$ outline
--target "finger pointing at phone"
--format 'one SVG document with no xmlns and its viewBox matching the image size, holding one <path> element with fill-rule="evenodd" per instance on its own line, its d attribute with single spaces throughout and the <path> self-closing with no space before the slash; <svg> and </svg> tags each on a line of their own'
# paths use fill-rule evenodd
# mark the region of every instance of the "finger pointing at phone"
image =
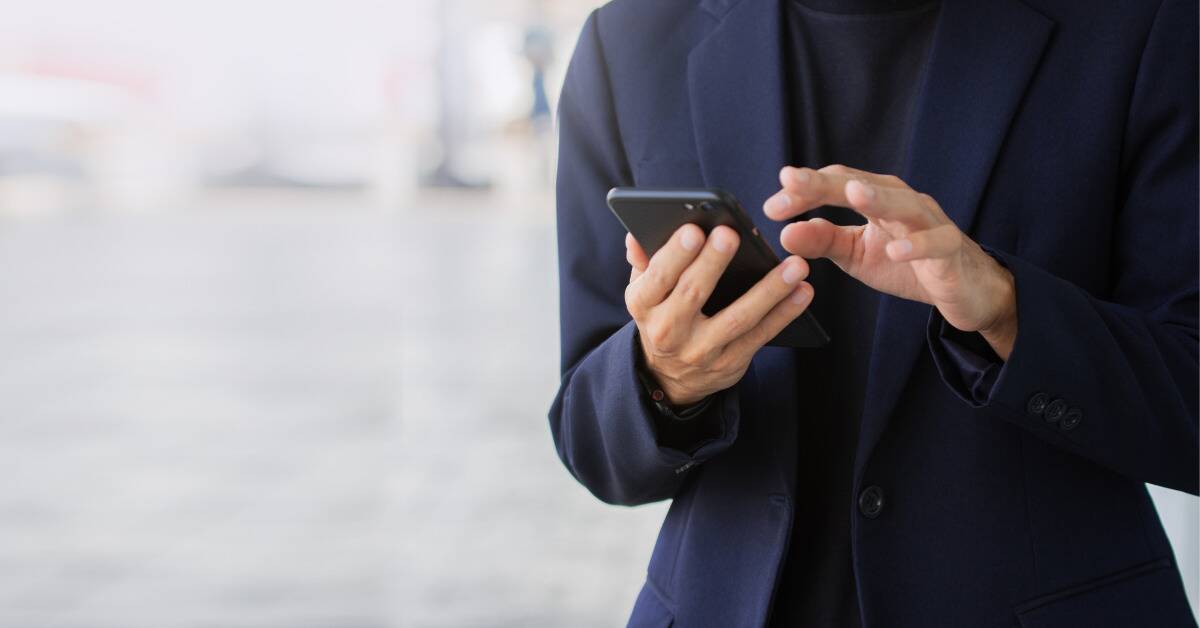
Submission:
<svg viewBox="0 0 1200 628">
<path fill-rule="evenodd" d="M 933 305 L 952 326 L 963 331 L 979 332 L 1001 359 L 1007 359 L 1012 350 L 1018 330 L 1015 289 L 1013 275 L 956 226 L 932 197 L 913 190 L 901 179 L 836 165 L 818 169 L 784 167 L 780 173 L 781 190 L 764 203 L 764 213 L 773 220 L 786 220 L 827 204 L 851 209 L 868 219 L 866 225 L 840 226 L 819 218 L 788 224 L 781 233 L 781 243 L 787 251 L 808 258 L 822 257 L 830 259 L 849 275 L 884 293 Z"/>
</svg>

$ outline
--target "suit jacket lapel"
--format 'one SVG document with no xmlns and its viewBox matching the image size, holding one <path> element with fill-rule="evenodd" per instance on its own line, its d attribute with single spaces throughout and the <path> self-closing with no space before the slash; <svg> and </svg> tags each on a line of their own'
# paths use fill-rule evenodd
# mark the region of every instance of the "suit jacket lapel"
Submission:
<svg viewBox="0 0 1200 628">
<path fill-rule="evenodd" d="M 999 149 L 1048 41 L 1054 22 L 1015 0 L 976 2 L 969 0 L 944 0 L 915 114 L 906 167 L 901 177 L 915 189 L 931 194 L 964 232 L 969 233 Z M 856 467 L 858 478 L 882 432 L 926 340 L 924 331 L 930 310 L 929 306 L 886 296 L 880 300 Z"/>
<path fill-rule="evenodd" d="M 706 185 L 725 189 L 738 197 L 762 234 L 780 255 L 784 254 L 778 237 L 783 225 L 767 219 L 761 210 L 762 203 L 779 188 L 778 172 L 785 165 L 787 155 L 783 48 L 781 41 L 783 22 L 780 0 L 705 0 L 701 5 L 719 20 L 714 30 L 691 51 L 688 60 L 688 84 L 698 158 Z"/>
<path fill-rule="evenodd" d="M 739 198 L 762 235 L 781 257 L 786 254 L 778 241 L 783 225 L 767 218 L 760 209 L 764 200 L 779 189 L 778 172 L 786 164 L 788 131 L 785 110 L 784 49 L 781 41 L 783 20 L 781 0 L 703 0 L 701 6 L 718 21 L 709 35 L 693 48 L 688 58 L 688 90 L 699 163 L 706 186 L 723 188 Z M 747 391 L 775 391 L 770 429 L 775 447 L 774 458 L 783 488 L 790 495 L 795 493 L 797 413 L 803 411 L 789 392 L 794 390 L 797 379 L 795 354 L 790 350 L 767 347 L 755 357 L 754 384 Z M 747 407 L 758 407 L 752 399 Z"/>
</svg>

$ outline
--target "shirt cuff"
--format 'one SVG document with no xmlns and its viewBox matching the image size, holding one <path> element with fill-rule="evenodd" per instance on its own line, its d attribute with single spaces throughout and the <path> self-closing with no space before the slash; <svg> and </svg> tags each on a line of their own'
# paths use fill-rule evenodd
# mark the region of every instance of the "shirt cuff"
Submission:
<svg viewBox="0 0 1200 628">
<path fill-rule="evenodd" d="M 645 392 L 654 408 L 661 417 L 677 421 L 688 421 L 701 415 L 711 404 L 713 397 L 711 394 L 700 401 L 682 406 L 675 406 L 666 399 L 665 392 L 658 386 L 653 377 L 639 364 L 637 368 L 637 373 Z"/>
<path fill-rule="evenodd" d="M 721 393 L 712 394 L 698 402 L 679 407 L 672 406 L 652 375 L 646 369 L 640 343 L 635 339 L 635 370 L 643 388 L 642 393 L 651 408 L 659 445 L 693 455 L 706 445 L 724 438 L 725 432 L 720 410 L 721 404 L 715 402 Z"/>
<path fill-rule="evenodd" d="M 987 405 L 1003 368 L 1004 362 L 979 333 L 958 330 L 944 320 L 936 308 L 931 308 L 927 334 L 929 344 L 935 364 L 943 379 L 956 395 L 974 407 L 981 407 Z"/>
</svg>

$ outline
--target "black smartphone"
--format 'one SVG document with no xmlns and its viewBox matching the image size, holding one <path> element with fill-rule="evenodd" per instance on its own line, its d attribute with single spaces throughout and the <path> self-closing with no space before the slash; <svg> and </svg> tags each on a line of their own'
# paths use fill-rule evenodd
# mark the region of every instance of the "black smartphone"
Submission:
<svg viewBox="0 0 1200 628">
<path fill-rule="evenodd" d="M 706 234 L 719 225 L 726 225 L 736 230 L 740 237 L 740 246 L 701 312 L 712 316 L 737 299 L 778 265 L 781 261 L 761 235 L 738 201 L 729 193 L 716 189 L 618 188 L 608 192 L 607 203 L 617 218 L 641 245 L 646 253 L 651 256 L 670 239 L 676 230 L 688 222 L 698 225 Z M 830 338 L 811 312 L 806 311 L 770 341 L 769 345 L 801 348 L 820 347 L 830 342 Z"/>
</svg>

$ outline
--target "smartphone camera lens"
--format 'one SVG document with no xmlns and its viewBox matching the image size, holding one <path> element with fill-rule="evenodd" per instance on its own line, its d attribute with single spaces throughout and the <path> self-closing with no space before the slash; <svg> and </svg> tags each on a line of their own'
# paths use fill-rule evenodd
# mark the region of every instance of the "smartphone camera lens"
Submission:
<svg viewBox="0 0 1200 628">
<path fill-rule="evenodd" d="M 709 212 L 713 210 L 713 206 L 709 203 L 707 202 L 703 202 L 700 207 L 702 211 Z"/>
</svg>

